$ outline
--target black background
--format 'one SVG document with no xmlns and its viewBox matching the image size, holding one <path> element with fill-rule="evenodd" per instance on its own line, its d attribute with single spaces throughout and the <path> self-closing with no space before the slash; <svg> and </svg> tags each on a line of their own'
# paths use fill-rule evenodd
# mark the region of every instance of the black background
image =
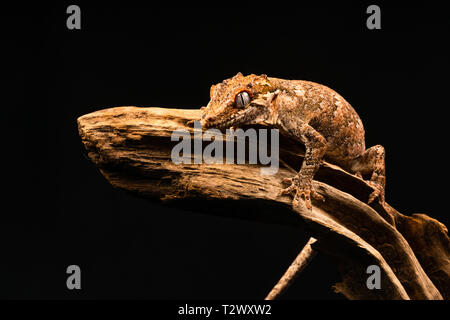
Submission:
<svg viewBox="0 0 450 320">
<path fill-rule="evenodd" d="M 442 207 L 448 192 L 437 183 L 444 180 L 446 156 L 448 91 L 448 55 L 444 48 L 448 35 L 445 29 L 448 19 L 441 8 L 432 5 L 419 7 L 406 3 L 394 7 L 382 5 L 382 30 L 367 30 L 366 3 L 302 5 L 278 2 L 243 4 L 223 2 L 216 7 L 203 8 L 167 3 L 165 7 L 127 2 L 120 4 L 105 3 L 96 5 L 81 3 L 81 30 L 67 30 L 67 4 L 2 7 L 2 33 L 5 70 L 9 70 L 5 95 L 13 99 L 3 105 L 2 145 L 4 198 L 0 227 L 1 252 L 0 271 L 0 298 L 144 298 L 173 299 L 262 299 L 276 282 L 307 240 L 308 235 L 292 228 L 213 217 L 159 206 L 112 188 L 93 165 L 83 157 L 75 120 L 80 116 L 103 108 L 124 105 L 197 108 L 208 103 L 210 86 L 239 72 L 261 74 L 282 78 L 311 80 L 331 87 L 345 97 L 359 113 L 365 126 L 367 146 L 382 144 L 386 149 L 387 181 L 386 200 L 404 214 L 425 213 L 448 225 L 448 212 Z M 343 299 L 330 288 L 340 277 L 330 259 L 319 255 L 299 278 L 284 299 Z M 66 267 L 73 263 L 82 268 L 82 291 L 66 289 Z"/>
</svg>

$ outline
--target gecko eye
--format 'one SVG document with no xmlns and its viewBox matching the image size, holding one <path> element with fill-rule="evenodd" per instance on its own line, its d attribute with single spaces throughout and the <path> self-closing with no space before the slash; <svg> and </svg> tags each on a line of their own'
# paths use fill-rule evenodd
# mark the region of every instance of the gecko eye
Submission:
<svg viewBox="0 0 450 320">
<path fill-rule="evenodd" d="M 235 106 L 238 108 L 243 108 L 247 105 L 248 105 L 250 101 L 250 97 L 248 93 L 245 91 L 243 91 L 236 95 L 235 100 Z"/>
</svg>

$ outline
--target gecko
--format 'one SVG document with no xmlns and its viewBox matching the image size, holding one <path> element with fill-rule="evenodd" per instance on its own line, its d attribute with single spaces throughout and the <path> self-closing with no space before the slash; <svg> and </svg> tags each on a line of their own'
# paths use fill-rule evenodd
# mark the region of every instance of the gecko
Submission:
<svg viewBox="0 0 450 320">
<path fill-rule="evenodd" d="M 378 145 L 365 149 L 365 133 L 362 121 L 352 106 L 339 94 L 326 86 L 309 81 L 299 80 L 287 80 L 261 75 L 252 74 L 245 76 L 240 72 L 232 77 L 210 87 L 210 102 L 202 108 L 200 122 L 203 128 L 234 129 L 240 126 L 263 124 L 276 129 L 305 146 L 305 155 L 299 171 L 295 176 L 282 180 L 288 187 L 282 190 L 281 195 L 293 197 L 293 206 L 302 199 L 308 209 L 312 209 L 311 198 L 324 201 L 324 197 L 314 190 L 312 183 L 314 176 L 324 160 L 337 165 L 360 178 L 370 177 L 367 181 L 374 191 L 369 195 L 368 204 L 377 199 L 382 204 L 385 200 L 385 151 L 383 146 Z"/>
</svg>

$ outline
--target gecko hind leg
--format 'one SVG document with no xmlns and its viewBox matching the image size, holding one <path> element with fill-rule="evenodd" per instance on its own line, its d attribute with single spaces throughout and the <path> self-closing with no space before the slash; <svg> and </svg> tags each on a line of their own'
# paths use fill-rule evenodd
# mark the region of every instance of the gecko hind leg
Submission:
<svg viewBox="0 0 450 320">
<path fill-rule="evenodd" d="M 357 158 L 353 159 L 350 167 L 350 171 L 359 175 L 366 176 L 371 175 L 369 183 L 375 190 L 370 195 L 368 201 L 369 204 L 373 202 L 377 197 L 379 199 L 380 203 L 384 203 L 385 199 L 385 151 L 384 147 L 380 145 L 376 145 L 366 150 Z"/>
</svg>

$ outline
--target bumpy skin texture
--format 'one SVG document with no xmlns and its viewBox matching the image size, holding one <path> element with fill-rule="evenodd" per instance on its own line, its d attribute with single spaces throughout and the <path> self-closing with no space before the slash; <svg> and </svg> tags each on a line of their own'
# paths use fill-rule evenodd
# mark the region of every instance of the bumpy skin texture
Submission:
<svg viewBox="0 0 450 320">
<path fill-rule="evenodd" d="M 311 208 L 311 196 L 319 200 L 323 198 L 312 189 L 312 180 L 324 158 L 361 177 L 365 175 L 371 175 L 370 182 L 375 190 L 369 198 L 369 203 L 377 198 L 384 203 L 385 175 L 384 148 L 380 145 L 365 149 L 364 130 L 362 122 L 358 115 L 349 103 L 337 93 L 328 87 L 308 81 L 294 80 L 286 80 L 253 74 L 246 76 L 239 73 L 235 76 L 211 87 L 210 94 L 211 99 L 207 106 L 202 108 L 202 116 L 201 123 L 203 128 L 217 128 L 222 129 L 244 125 L 259 124 L 265 124 L 278 129 L 305 145 L 306 151 L 305 158 L 299 172 L 294 178 L 284 180 L 291 185 L 283 190 L 283 194 L 294 194 L 293 204 L 297 204 L 302 197 L 307 207 Z M 245 105 L 237 103 L 244 91 L 248 93 L 249 99 Z"/>
</svg>

